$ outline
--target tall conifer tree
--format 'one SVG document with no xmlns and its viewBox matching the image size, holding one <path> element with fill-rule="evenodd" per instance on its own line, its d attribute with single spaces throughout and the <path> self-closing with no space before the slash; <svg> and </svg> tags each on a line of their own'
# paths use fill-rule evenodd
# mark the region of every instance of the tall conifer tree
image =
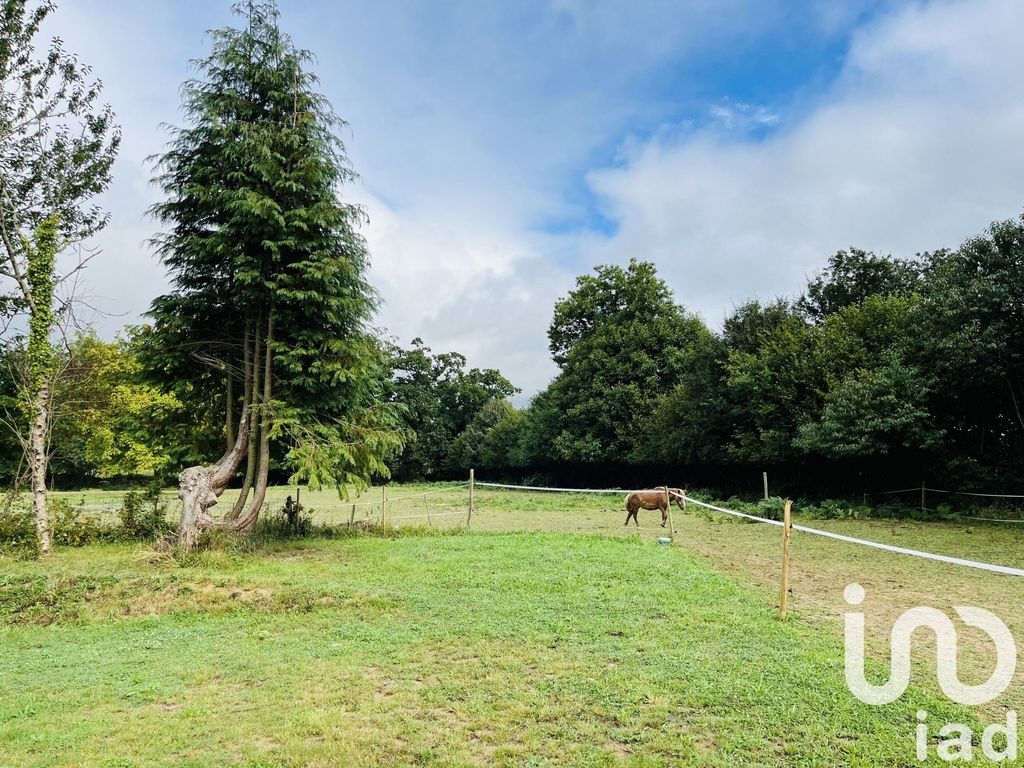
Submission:
<svg viewBox="0 0 1024 768">
<path fill-rule="evenodd" d="M 187 126 L 174 130 L 169 148 L 158 160 L 157 181 L 167 197 L 152 210 L 167 229 L 155 239 L 159 256 L 170 271 L 175 290 L 153 303 L 154 332 L 151 342 L 164 369 L 186 374 L 200 387 L 222 386 L 227 450 L 215 465 L 188 468 L 180 475 L 184 505 L 178 543 L 189 549 L 203 529 L 215 525 L 246 533 L 254 528 L 266 494 L 272 442 L 277 440 L 296 480 L 339 487 L 366 485 L 372 473 L 386 474 L 385 457 L 402 444 L 393 411 L 376 401 L 384 374 L 376 340 L 367 330 L 377 299 L 366 279 L 368 252 L 358 230 L 363 211 L 338 199 L 340 187 L 355 178 L 337 133 L 342 123 L 316 89 L 317 79 L 308 69 L 311 56 L 280 30 L 278 10 L 274 2 L 248 2 L 235 5 L 244 27 L 214 30 L 211 56 L 196 63 L 198 76 L 182 88 Z M 209 511 L 244 461 L 244 488 L 224 520 L 214 520 Z"/>
</svg>

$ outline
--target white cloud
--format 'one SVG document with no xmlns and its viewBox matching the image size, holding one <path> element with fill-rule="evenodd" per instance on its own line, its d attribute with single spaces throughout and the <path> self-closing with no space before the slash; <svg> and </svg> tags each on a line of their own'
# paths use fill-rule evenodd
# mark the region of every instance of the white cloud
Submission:
<svg viewBox="0 0 1024 768">
<path fill-rule="evenodd" d="M 1024 13 L 1016 1 L 914 3 L 859 29 L 838 78 L 826 93 L 799 92 L 799 110 L 776 104 L 754 104 L 685 79 L 686 66 L 704 57 L 745 56 L 746 48 L 770 34 L 843 35 L 870 0 L 857 3 L 670 2 L 595 5 L 574 0 L 539 0 L 517 4 L 394 2 L 283 2 L 284 26 L 318 55 L 323 89 L 352 127 L 345 137 L 363 183 L 345 192 L 367 205 L 374 280 L 386 301 L 378 321 L 406 342 L 419 335 L 436 350 L 461 350 L 473 365 L 498 367 L 529 393 L 541 388 L 553 371 L 545 333 L 554 300 L 570 289 L 574 275 L 597 263 L 637 257 L 654 259 L 684 302 L 717 324 L 732 305 L 752 295 L 793 294 L 832 251 L 851 244 L 901 254 L 956 243 L 994 219 L 1016 215 L 1024 201 L 1024 156 L 1016 150 L 1024 125 L 1023 54 L 1016 41 Z M 178 86 L 188 74 L 187 59 L 206 52 L 203 30 L 226 22 L 227 3 L 78 0 L 61 5 L 55 19 L 68 47 L 94 66 L 125 128 L 125 145 L 107 201 L 115 218 L 98 242 L 105 252 L 88 270 L 90 294 L 109 297 L 104 307 L 121 315 L 99 321 L 108 331 L 135 319 L 166 285 L 162 270 L 142 243 L 157 227 L 142 214 L 156 197 L 143 159 L 163 146 L 160 121 L 177 122 Z M 537 221 L 586 220 L 586 202 L 565 192 L 590 167 L 586 181 L 620 225 L 615 235 L 538 233 Z M 601 159 L 619 146 L 615 167 L 593 168 Z M 680 114 L 712 118 L 692 123 L 678 124 Z"/>
<path fill-rule="evenodd" d="M 659 138 L 635 145 L 623 166 L 594 172 L 588 178 L 621 228 L 609 241 L 592 243 L 595 261 L 622 261 L 633 255 L 655 260 L 682 300 L 717 325 L 732 306 L 751 296 L 766 298 L 799 292 L 805 276 L 819 270 L 830 253 L 850 245 L 908 257 L 920 251 L 956 245 L 994 220 L 1018 216 L 1024 206 L 1024 154 L 1019 151 L 1020 136 L 1024 135 L 1024 51 L 1019 44 L 1019 30 L 1024 28 L 1024 5 L 1012 0 L 919 4 L 882 18 L 857 32 L 837 83 L 805 117 L 762 140 L 740 139 L 722 129 L 708 128 L 681 141 Z"/>
</svg>

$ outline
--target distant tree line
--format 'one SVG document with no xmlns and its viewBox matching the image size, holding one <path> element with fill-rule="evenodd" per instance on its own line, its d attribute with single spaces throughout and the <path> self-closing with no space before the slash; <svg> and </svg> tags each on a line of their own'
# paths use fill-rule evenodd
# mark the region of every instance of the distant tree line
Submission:
<svg viewBox="0 0 1024 768">
<path fill-rule="evenodd" d="M 958 247 L 904 260 L 854 249 L 837 252 L 798 298 L 738 305 L 717 332 L 678 304 L 652 264 L 637 260 L 624 267 L 605 265 L 578 279 L 575 289 L 557 305 L 548 336 L 558 375 L 524 410 L 511 409 L 491 426 L 467 432 L 463 440 L 464 459 L 495 475 L 661 482 L 669 474 L 700 484 L 734 485 L 740 476 L 753 486 L 754 470 L 776 468 L 807 490 L 861 492 L 886 481 L 923 479 L 963 488 L 1024 489 L 1024 223 L 1005 220 Z"/>
<path fill-rule="evenodd" d="M 374 340 L 379 395 L 398 415 L 408 439 L 386 460 L 395 479 L 461 479 L 472 466 L 485 476 L 519 480 L 531 476 L 554 481 L 661 482 L 666 475 L 700 484 L 734 485 L 740 477 L 753 487 L 757 471 L 770 468 L 810 490 L 859 492 L 886 481 L 927 479 L 964 488 L 1024 489 L 1024 222 L 1006 220 L 960 246 L 903 260 L 853 249 L 837 252 L 797 298 L 741 304 L 716 331 L 678 304 L 652 263 L 599 266 L 557 304 L 547 336 L 558 374 L 524 409 L 510 404 L 518 389 L 497 370 L 469 368 L 465 357 L 455 352 L 435 353 L 418 338 L 405 348 L 393 340 Z M 196 365 L 192 376 L 179 375 L 150 325 L 130 329 L 114 343 L 81 333 L 64 349 L 62 385 L 56 389 L 52 471 L 58 483 L 76 485 L 152 473 L 170 479 L 183 467 L 213 453 L 225 442 L 223 389 L 194 380 L 196 375 L 216 377 L 216 370 Z M 286 441 L 272 451 L 270 469 L 276 480 L 287 478 Z M 14 473 L 16 451 L 5 451 L 1 472 Z M 11 377 L 0 374 L 0 397 L 12 398 Z M 4 371 L 13 369 L 18 352 L 12 346 Z"/>
<path fill-rule="evenodd" d="M 235 4 L 239 25 L 210 32 L 211 50 L 181 89 L 183 121 L 155 161 L 154 180 L 163 197 L 151 210 L 160 228 L 151 241 L 170 278 L 170 292 L 153 300 L 146 325 L 129 328 L 113 343 L 76 329 L 72 285 L 92 257 L 81 243 L 102 230 L 109 217 L 95 202 L 109 184 L 121 134 L 89 70 L 55 40 L 41 53 L 36 37 L 54 2 L 8 3 L 0 9 L 9 54 L 0 60 L 0 329 L 0 477 L 30 492 L 39 553 L 50 549 L 46 488 L 144 477 L 180 481 L 183 510 L 178 542 L 190 548 L 207 527 L 247 533 L 255 527 L 270 481 L 363 490 L 374 479 L 462 478 L 472 466 L 493 477 L 630 484 L 666 482 L 720 486 L 767 468 L 807 489 L 864 490 L 877 482 L 925 478 L 964 488 L 1024 488 L 1024 223 L 1003 221 L 958 247 L 903 260 L 852 249 L 835 254 L 798 298 L 742 304 L 715 330 L 679 304 L 651 262 L 599 266 L 557 304 L 547 338 L 558 375 L 522 410 L 509 401 L 519 390 L 497 370 L 470 368 L 458 352 L 435 353 L 417 338 L 405 349 L 370 326 L 379 300 L 368 278 L 369 252 L 359 231 L 365 213 L 340 195 L 355 176 L 339 133 L 344 124 L 320 93 L 309 54 L 281 30 L 275 0 Z M 209 512 L 229 486 L 240 487 L 233 503 Z M 79 256 L 61 270 L 59 256 L 75 249 Z"/>
</svg>

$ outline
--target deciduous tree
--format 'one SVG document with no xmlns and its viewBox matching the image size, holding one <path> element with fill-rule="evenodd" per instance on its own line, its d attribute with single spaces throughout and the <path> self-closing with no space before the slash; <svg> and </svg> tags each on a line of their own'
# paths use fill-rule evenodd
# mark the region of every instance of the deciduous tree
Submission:
<svg viewBox="0 0 1024 768">
<path fill-rule="evenodd" d="M 57 275 L 57 256 L 72 244 L 79 243 L 99 231 L 107 223 L 107 215 L 91 201 L 108 186 L 120 139 L 111 109 L 99 103 L 101 85 L 91 77 L 89 68 L 64 49 L 61 39 L 54 39 L 42 54 L 36 49 L 41 25 L 56 8 L 49 0 L 35 4 L 22 0 L 11 0 L 0 5 L 0 240 L 3 256 L 0 262 L 0 274 L 13 283 L 13 298 L 9 293 L 0 304 L 5 314 L 21 311 L 29 314 L 27 377 L 24 389 L 30 401 L 23 403 L 27 415 L 29 463 L 39 553 L 48 554 L 51 544 L 46 499 L 55 354 L 51 342 L 55 321 L 54 289 L 70 275 L 81 269 L 91 256 L 83 256 L 63 275 Z"/>
</svg>

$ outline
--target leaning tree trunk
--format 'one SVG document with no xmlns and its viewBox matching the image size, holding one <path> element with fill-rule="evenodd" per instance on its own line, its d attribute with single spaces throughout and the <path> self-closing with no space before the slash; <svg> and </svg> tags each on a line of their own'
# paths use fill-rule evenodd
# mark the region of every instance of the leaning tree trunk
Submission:
<svg viewBox="0 0 1024 768">
<path fill-rule="evenodd" d="M 267 491 L 270 455 L 268 406 L 272 395 L 272 363 L 273 321 L 272 316 L 267 323 L 265 350 L 262 356 L 262 393 L 259 397 L 259 409 L 255 408 L 261 373 L 261 342 L 259 332 L 255 334 L 255 359 L 251 368 L 251 376 L 247 375 L 247 392 L 235 444 L 215 465 L 190 467 L 179 474 L 180 494 L 183 503 L 181 520 L 178 531 L 177 545 L 181 550 L 189 551 L 194 549 L 204 530 L 214 528 L 247 534 L 254 529 Z M 258 467 L 253 497 L 241 515 L 233 510 L 222 520 L 216 520 L 209 511 L 217 503 L 248 451 L 247 474 L 247 484 L 251 484 L 255 463 Z M 244 487 L 240 499 L 235 506 L 240 510 L 245 503 L 249 489 Z M 255 451 L 253 429 L 259 429 L 259 451 Z"/>
<path fill-rule="evenodd" d="M 248 448 L 248 454 L 246 462 L 246 469 L 241 490 L 232 508 L 224 519 L 231 521 L 236 520 L 240 516 L 244 508 L 253 484 L 257 459 L 257 439 L 260 432 L 260 419 L 258 413 L 253 413 Z M 247 324 L 243 356 L 244 380 L 244 402 L 253 403 L 254 392 L 259 390 L 260 356 L 261 344 L 258 330 L 255 336 L 255 356 L 251 353 L 249 324 Z M 257 329 L 261 326 L 258 322 Z"/>
<path fill-rule="evenodd" d="M 268 321 L 263 378 L 262 406 L 260 416 L 259 454 L 258 459 L 259 468 L 252 499 L 245 513 L 232 523 L 231 527 L 238 532 L 251 533 L 255 528 L 266 494 L 268 484 L 270 455 L 270 419 L 267 411 L 272 397 L 272 364 L 273 316 Z"/>
<path fill-rule="evenodd" d="M 46 555 L 50 553 L 52 545 L 52 538 L 48 515 L 46 478 L 48 465 L 47 439 L 49 423 L 50 385 L 44 381 L 40 386 L 33 405 L 34 419 L 30 432 L 29 444 L 30 456 L 31 484 L 33 503 L 33 513 L 37 537 L 37 547 L 40 555 Z"/>
<path fill-rule="evenodd" d="M 190 551 L 194 549 L 203 531 L 213 526 L 215 522 L 209 512 L 228 485 L 248 447 L 249 431 L 250 403 L 244 403 L 235 444 L 216 464 L 209 466 L 198 466 L 187 468 L 179 474 L 179 496 L 182 501 L 182 513 L 178 531 L 177 544 L 180 549 Z"/>
</svg>

